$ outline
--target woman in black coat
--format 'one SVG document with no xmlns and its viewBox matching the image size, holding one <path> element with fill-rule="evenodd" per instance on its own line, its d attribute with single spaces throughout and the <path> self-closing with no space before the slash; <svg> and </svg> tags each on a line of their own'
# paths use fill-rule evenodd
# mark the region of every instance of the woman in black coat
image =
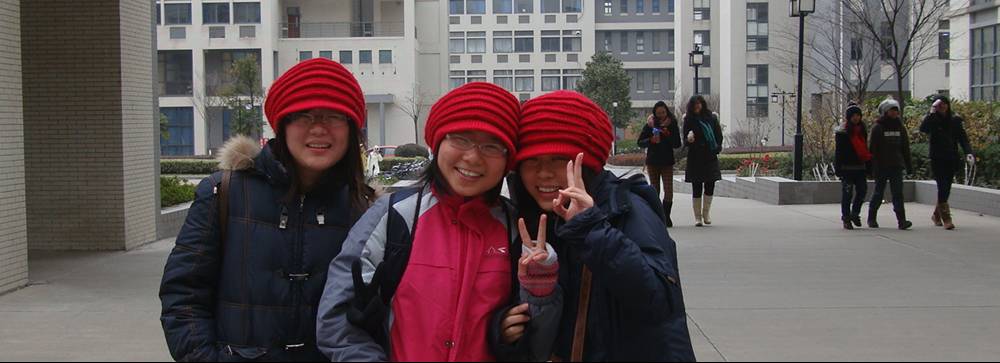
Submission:
<svg viewBox="0 0 1000 363">
<path fill-rule="evenodd" d="M 684 118 L 684 124 L 685 146 L 689 148 L 685 181 L 693 184 L 694 211 L 696 226 L 711 225 L 710 211 L 714 195 L 715 183 L 721 179 L 721 173 L 718 155 L 722 151 L 723 137 L 721 126 L 718 119 L 709 108 L 704 98 L 700 95 L 691 97 L 687 105 L 687 112 Z"/>
<path fill-rule="evenodd" d="M 654 105 L 653 114 L 649 116 L 638 140 L 638 146 L 647 149 L 646 167 L 650 182 L 658 196 L 660 192 L 662 179 L 663 191 L 663 203 L 665 215 L 665 220 L 667 227 L 672 227 L 671 213 L 673 202 L 673 180 L 675 160 L 674 149 L 682 147 L 681 134 L 677 119 L 665 102 L 659 101 Z"/>
<path fill-rule="evenodd" d="M 950 207 L 948 203 L 955 175 L 959 171 L 963 169 L 966 160 L 975 161 L 974 153 L 963 125 L 963 119 L 954 113 L 951 109 L 950 101 L 945 96 L 937 96 L 933 104 L 931 112 L 924 118 L 920 131 L 930 135 L 929 157 L 938 189 L 937 204 L 932 219 L 936 226 L 943 226 L 949 230 L 954 229 Z M 963 150 L 965 155 L 965 161 L 959 152 L 959 145 Z"/>
<path fill-rule="evenodd" d="M 857 104 L 851 103 L 845 111 L 845 117 L 844 124 L 836 129 L 835 135 L 836 149 L 834 166 L 836 174 L 840 177 L 842 184 L 842 220 L 844 228 L 850 230 L 862 226 L 860 215 L 862 206 L 867 193 L 867 176 L 870 172 L 873 155 L 867 147 L 868 133 L 867 128 L 862 119 L 862 110 Z"/>
</svg>

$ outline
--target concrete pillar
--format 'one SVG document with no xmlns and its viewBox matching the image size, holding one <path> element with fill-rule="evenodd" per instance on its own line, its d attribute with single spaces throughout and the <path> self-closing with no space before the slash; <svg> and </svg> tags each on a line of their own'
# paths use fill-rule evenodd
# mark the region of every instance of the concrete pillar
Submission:
<svg viewBox="0 0 1000 363">
<path fill-rule="evenodd" d="M 155 239 L 156 219 L 159 209 L 156 191 L 155 139 L 158 135 L 158 121 L 154 111 L 153 77 L 155 73 L 150 5 L 148 1 L 122 0 L 23 0 L 21 6 L 23 69 L 24 125 L 28 241 L 31 249 L 112 250 L 128 249 Z"/>
<path fill-rule="evenodd" d="M 24 286 L 28 280 L 27 255 L 27 231 L 25 225 L 25 188 L 21 67 L 20 5 L 18 0 L 0 0 L 0 294 Z"/>
</svg>

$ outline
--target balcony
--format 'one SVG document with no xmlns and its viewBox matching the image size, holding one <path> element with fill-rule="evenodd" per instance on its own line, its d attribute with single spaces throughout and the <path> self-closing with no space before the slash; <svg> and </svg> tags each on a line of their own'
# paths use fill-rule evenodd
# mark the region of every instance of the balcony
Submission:
<svg viewBox="0 0 1000 363">
<path fill-rule="evenodd" d="M 280 23 L 281 37 L 283 39 L 322 38 L 353 38 L 376 37 L 404 37 L 404 22 L 333 22 L 331 23 Z"/>
</svg>

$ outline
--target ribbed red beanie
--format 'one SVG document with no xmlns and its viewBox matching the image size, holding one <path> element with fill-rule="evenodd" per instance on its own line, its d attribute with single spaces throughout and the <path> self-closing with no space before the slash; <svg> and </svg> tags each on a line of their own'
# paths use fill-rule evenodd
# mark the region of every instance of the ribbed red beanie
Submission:
<svg viewBox="0 0 1000 363">
<path fill-rule="evenodd" d="M 438 100 L 431 108 L 425 128 L 425 141 L 435 154 L 448 133 L 478 131 L 487 133 L 499 139 L 509 149 L 508 168 L 512 168 L 516 151 L 518 133 L 517 129 L 520 107 L 518 100 L 508 91 L 491 83 L 473 82 L 456 88 Z"/>
<path fill-rule="evenodd" d="M 347 116 L 357 125 L 358 129 L 362 129 L 366 121 L 366 106 L 363 92 L 355 77 L 342 64 L 323 58 L 317 58 L 301 62 L 290 69 L 274 82 L 269 91 L 265 102 L 264 111 L 272 130 L 277 133 L 280 121 L 288 114 L 319 108 L 334 110 Z"/>
<path fill-rule="evenodd" d="M 515 160 L 516 165 L 525 160 L 545 155 L 558 155 L 574 160 L 579 153 L 584 153 L 584 166 L 598 173 L 602 170 L 609 156 L 614 136 L 612 126 L 605 111 L 584 95 L 571 91 L 558 91 L 535 98 L 523 104 L 519 132 L 519 150 Z"/>
</svg>

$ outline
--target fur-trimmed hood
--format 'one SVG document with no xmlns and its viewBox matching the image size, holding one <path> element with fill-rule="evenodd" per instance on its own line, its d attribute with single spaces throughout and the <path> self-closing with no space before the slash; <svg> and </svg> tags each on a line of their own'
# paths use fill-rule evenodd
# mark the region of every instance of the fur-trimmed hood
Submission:
<svg viewBox="0 0 1000 363">
<path fill-rule="evenodd" d="M 254 167 L 254 159 L 262 152 L 259 143 L 248 137 L 242 136 L 236 136 L 227 141 L 220 150 L 217 158 L 220 170 L 229 170 L 234 171 L 250 169 Z"/>
</svg>

